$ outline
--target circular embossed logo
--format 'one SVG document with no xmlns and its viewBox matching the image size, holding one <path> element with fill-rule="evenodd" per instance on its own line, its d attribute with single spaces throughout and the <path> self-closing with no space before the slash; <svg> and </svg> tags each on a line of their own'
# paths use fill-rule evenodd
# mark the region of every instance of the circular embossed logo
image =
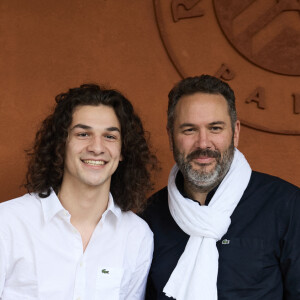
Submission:
<svg viewBox="0 0 300 300">
<path fill-rule="evenodd" d="M 259 66 L 271 71 L 288 75 L 300 75 L 300 0 L 261 1 L 245 0 L 214 0 L 215 12 L 221 27 L 228 39 L 237 50 L 248 59 Z"/>
<path fill-rule="evenodd" d="M 157 22 L 161 37 L 169 57 L 179 74 L 182 78 L 202 74 L 209 74 L 214 75 L 228 82 L 235 92 L 238 115 L 243 125 L 262 131 L 279 134 L 300 135 L 300 8 L 299 0 L 175 0 L 153 0 Z"/>
</svg>

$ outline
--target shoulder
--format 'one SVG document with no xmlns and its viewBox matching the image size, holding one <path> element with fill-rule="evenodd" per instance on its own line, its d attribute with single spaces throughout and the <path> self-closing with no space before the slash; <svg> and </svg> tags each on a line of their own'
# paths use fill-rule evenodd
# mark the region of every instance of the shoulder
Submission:
<svg viewBox="0 0 300 300">
<path fill-rule="evenodd" d="M 165 187 L 164 188 L 155 193 L 148 199 L 148 203 L 145 213 L 150 213 L 153 211 L 164 209 L 167 207 L 168 207 L 168 189 L 169 188 Z"/>
<path fill-rule="evenodd" d="M 40 213 L 41 204 L 39 198 L 34 194 L 26 194 L 22 196 L 11 200 L 0 203 L 0 230 L 3 232 L 5 228 L 10 228 L 14 229 L 18 225 L 31 223 L 30 222 L 35 219 L 36 215 Z"/>
<path fill-rule="evenodd" d="M 300 189 L 296 186 L 280 178 L 270 175 L 254 171 L 253 171 L 247 188 L 241 200 L 241 205 L 245 205 L 250 209 L 259 209 L 264 212 L 268 211 L 270 214 L 274 213 L 282 218 L 286 216 L 287 220 L 294 211 L 300 212 Z"/>
<path fill-rule="evenodd" d="M 20 212 L 23 216 L 27 211 L 30 212 L 35 207 L 39 207 L 40 203 L 39 199 L 36 194 L 32 193 L 34 194 L 26 194 L 20 197 L 13 199 L 0 203 L 0 215 L 1 217 L 7 214 L 12 213 L 14 214 L 12 215 L 18 215 Z"/>
<path fill-rule="evenodd" d="M 153 240 L 153 234 L 147 223 L 140 217 L 138 215 L 131 211 L 126 211 L 128 212 L 122 212 L 122 221 L 121 226 L 124 228 L 122 229 L 127 228 L 129 234 L 133 235 L 136 239 L 140 239 Z"/>
<path fill-rule="evenodd" d="M 150 205 L 153 201 L 153 203 L 157 203 L 157 204 L 161 202 L 163 200 L 167 200 L 168 194 L 168 189 L 166 185 L 165 187 L 153 194 L 149 199 L 149 201 Z"/>
<path fill-rule="evenodd" d="M 166 186 L 162 189 L 150 197 L 148 206 L 141 216 L 149 225 L 154 234 L 157 238 L 157 233 L 163 233 L 163 231 L 165 235 L 169 235 L 171 230 L 177 232 L 179 227 L 178 226 L 171 215 L 169 208 L 168 201 L 168 190 Z"/>
<path fill-rule="evenodd" d="M 253 170 L 250 180 L 249 184 L 247 188 L 247 191 L 256 192 L 262 192 L 266 194 L 267 195 L 276 195 L 291 196 L 297 194 L 299 194 L 300 188 L 278 177 L 263 173 L 254 171 Z"/>
<path fill-rule="evenodd" d="M 168 205 L 168 191 L 167 187 L 164 187 L 164 188 L 155 193 L 148 199 L 148 203 L 146 208 L 144 212 L 140 215 L 150 226 L 152 229 L 152 223 L 155 222 L 155 219 L 168 213 L 169 210 Z"/>
</svg>

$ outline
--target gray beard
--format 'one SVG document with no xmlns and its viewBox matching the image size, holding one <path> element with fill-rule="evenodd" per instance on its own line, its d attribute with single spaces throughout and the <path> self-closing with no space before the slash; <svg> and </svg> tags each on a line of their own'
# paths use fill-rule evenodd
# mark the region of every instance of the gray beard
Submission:
<svg viewBox="0 0 300 300">
<path fill-rule="evenodd" d="M 231 165 L 234 155 L 234 146 L 233 141 L 225 152 L 224 152 L 222 160 L 219 152 L 215 154 L 216 162 L 216 167 L 209 172 L 198 170 L 194 170 L 190 161 L 189 156 L 185 159 L 182 154 L 179 153 L 177 149 L 174 148 L 174 158 L 179 168 L 183 175 L 185 182 L 191 190 L 197 192 L 206 193 L 210 191 L 218 185 L 223 179 L 227 173 Z M 205 152 L 205 150 L 202 151 Z"/>
</svg>

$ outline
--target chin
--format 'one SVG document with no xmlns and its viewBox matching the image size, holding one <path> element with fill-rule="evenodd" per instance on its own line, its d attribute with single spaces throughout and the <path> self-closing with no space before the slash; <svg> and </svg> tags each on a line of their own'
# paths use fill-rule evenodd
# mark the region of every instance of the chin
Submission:
<svg viewBox="0 0 300 300">
<path fill-rule="evenodd" d="M 193 170 L 201 173 L 211 173 L 215 171 L 215 165 L 213 164 L 204 164 L 200 165 L 195 165 L 197 166 L 193 168 Z"/>
<path fill-rule="evenodd" d="M 102 185 L 104 182 L 104 180 L 97 178 L 99 179 L 89 179 L 85 178 L 87 179 L 82 180 L 82 183 L 87 186 L 94 187 L 96 187 Z"/>
</svg>

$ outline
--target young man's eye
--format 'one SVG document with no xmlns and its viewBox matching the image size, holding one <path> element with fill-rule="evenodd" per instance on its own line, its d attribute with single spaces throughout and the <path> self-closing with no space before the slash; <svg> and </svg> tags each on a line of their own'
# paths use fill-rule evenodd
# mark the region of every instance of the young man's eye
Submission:
<svg viewBox="0 0 300 300">
<path fill-rule="evenodd" d="M 106 135 L 106 138 L 110 140 L 114 140 L 118 138 L 117 137 L 113 135 Z"/>
<path fill-rule="evenodd" d="M 79 137 L 87 137 L 90 135 L 86 132 L 82 132 L 75 134 Z"/>
</svg>

